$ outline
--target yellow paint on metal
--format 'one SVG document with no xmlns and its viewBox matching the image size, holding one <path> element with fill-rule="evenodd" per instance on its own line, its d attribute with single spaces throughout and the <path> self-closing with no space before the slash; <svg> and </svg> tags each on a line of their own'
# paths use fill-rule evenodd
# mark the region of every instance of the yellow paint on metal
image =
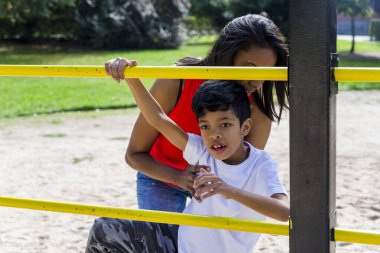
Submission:
<svg viewBox="0 0 380 253">
<path fill-rule="evenodd" d="M 20 198 L 5 196 L 0 196 L 0 206 L 37 210 L 76 214 L 125 219 L 163 223 L 221 229 L 280 235 L 288 236 L 291 225 L 284 223 L 265 222 L 223 217 L 207 216 L 184 214 L 180 213 L 156 211 L 127 209 L 112 207 L 87 205 L 81 204 L 30 199 Z M 380 245 L 380 233 L 358 230 L 334 228 L 334 237 L 336 242 L 346 242 L 377 245 Z"/>
<path fill-rule="evenodd" d="M 125 68 L 125 77 L 134 78 L 156 78 L 179 79 L 210 79 L 233 80 L 287 80 L 287 67 L 200 67 L 194 67 L 188 66 L 184 67 L 140 66 L 135 67 Z M 105 71 L 104 66 L 77 66 L 37 65 L 0 65 L 0 76 L 28 76 L 51 77 L 109 77 Z"/>
<path fill-rule="evenodd" d="M 334 237 L 336 241 L 345 242 L 357 243 L 366 244 L 380 245 L 380 232 L 373 232 L 357 230 L 353 230 L 345 229 L 335 228 L 334 233 Z"/>
<path fill-rule="evenodd" d="M 380 82 L 380 68 L 363 68 L 343 67 L 339 67 L 335 68 L 334 73 L 336 81 L 341 82 Z"/>
<path fill-rule="evenodd" d="M 199 67 L 187 66 L 183 67 L 149 66 L 138 66 L 125 69 L 125 77 L 134 78 L 156 78 L 179 79 L 210 79 L 233 80 L 287 80 L 287 67 Z M 103 66 L 92 66 L 76 65 L 70 66 L 48 65 L 0 65 L 0 76 L 19 76 L 42 77 L 92 77 L 103 78 L 108 77 Z M 380 82 L 380 68 L 363 68 L 341 67 L 336 67 L 334 70 L 335 80 L 339 82 Z"/>
<path fill-rule="evenodd" d="M 289 229 L 292 230 L 293 228 L 293 223 L 291 217 L 289 219 Z"/>
<path fill-rule="evenodd" d="M 18 76 L 41 77 L 110 77 L 106 74 L 104 66 L 68 66 L 46 65 L 0 65 L 0 76 Z"/>
<path fill-rule="evenodd" d="M 282 223 L 263 222 L 224 217 L 204 216 L 169 212 L 142 210 L 127 209 L 112 207 L 96 206 L 72 203 L 38 200 L 4 196 L 0 196 L 0 206 L 20 208 L 37 210 L 57 212 L 77 214 L 124 219 L 165 223 L 180 225 L 195 226 L 222 229 L 271 234 L 282 235 L 289 235 L 288 224 Z"/>
<path fill-rule="evenodd" d="M 135 78 L 157 78 L 180 79 L 210 79 L 233 80 L 280 80 L 284 81 L 288 79 L 287 68 L 285 67 L 194 67 L 184 67 L 138 66 L 125 69 L 124 73 L 126 77 Z M 20 76 L 59 77 L 109 77 L 106 73 L 103 66 L 92 66 L 76 65 L 70 66 L 48 65 L 0 65 L 0 76 Z M 359 68 L 337 67 L 334 71 L 336 81 L 341 82 L 380 82 L 380 68 Z"/>
</svg>

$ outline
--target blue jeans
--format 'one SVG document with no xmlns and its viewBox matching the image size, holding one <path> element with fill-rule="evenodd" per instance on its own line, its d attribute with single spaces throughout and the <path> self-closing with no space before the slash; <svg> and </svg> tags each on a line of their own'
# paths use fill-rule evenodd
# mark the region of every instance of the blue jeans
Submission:
<svg viewBox="0 0 380 253">
<path fill-rule="evenodd" d="M 157 210 L 162 211 L 179 212 L 183 212 L 186 204 L 187 197 L 191 197 L 190 193 L 178 187 L 168 185 L 160 181 L 151 178 L 139 172 L 137 174 L 137 197 L 139 210 L 140 209 Z"/>
</svg>

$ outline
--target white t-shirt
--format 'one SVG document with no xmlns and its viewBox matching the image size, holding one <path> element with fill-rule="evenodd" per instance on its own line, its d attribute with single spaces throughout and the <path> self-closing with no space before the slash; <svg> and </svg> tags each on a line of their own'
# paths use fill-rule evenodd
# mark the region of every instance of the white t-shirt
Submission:
<svg viewBox="0 0 380 253">
<path fill-rule="evenodd" d="M 271 196 L 276 193 L 287 193 L 277 175 L 277 166 L 275 161 L 271 158 L 267 152 L 255 148 L 248 143 L 250 150 L 249 156 L 243 163 L 236 165 L 230 165 L 214 158 L 207 150 L 202 141 L 201 137 L 193 134 L 189 134 L 189 139 L 183 154 L 188 163 L 194 165 L 207 165 L 211 168 L 211 172 L 216 174 L 227 183 L 237 188 L 250 192 L 267 196 Z M 202 253 L 206 252 L 219 253 L 227 252 L 240 253 L 247 253 L 252 251 L 259 238 L 259 234 L 229 230 L 213 229 L 189 226 L 180 226 L 178 238 L 178 243 L 179 253 Z M 225 199 L 219 195 L 215 195 L 206 199 L 199 203 L 193 198 L 185 209 L 183 213 L 217 216 L 256 220 L 265 220 L 265 216 L 245 206 L 234 200 L 229 199 Z"/>
</svg>

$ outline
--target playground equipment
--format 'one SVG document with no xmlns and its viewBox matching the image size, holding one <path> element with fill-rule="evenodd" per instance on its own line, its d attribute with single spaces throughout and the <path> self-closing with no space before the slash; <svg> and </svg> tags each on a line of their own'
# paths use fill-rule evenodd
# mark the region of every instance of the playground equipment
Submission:
<svg viewBox="0 0 380 253">
<path fill-rule="evenodd" d="M 237 230 L 239 231 L 261 233 L 289 236 L 289 225 L 291 227 L 291 220 L 289 224 L 283 223 L 265 222 L 224 217 L 194 215 L 178 213 L 157 211 L 143 210 L 126 209 L 114 207 L 86 205 L 82 204 L 50 201 L 0 196 L 0 206 L 14 207 L 19 208 L 66 213 L 125 219 L 143 221 L 166 223 L 180 225 L 195 226 L 219 229 Z M 365 231 L 334 228 L 331 232 L 334 241 L 347 242 L 367 244 L 380 245 L 380 233 Z"/>
<path fill-rule="evenodd" d="M 242 67 L 178 67 L 156 66 L 138 66 L 130 68 L 125 71 L 125 75 L 131 78 L 155 78 L 178 79 L 205 79 L 248 80 L 288 80 L 288 68 L 284 67 L 256 67 L 252 68 Z M 94 66 L 72 65 L 68 66 L 48 65 L 0 65 L 0 76 L 58 77 L 108 78 L 103 66 Z M 339 82 L 378 82 L 380 77 L 380 68 L 334 67 L 333 77 Z"/>
</svg>

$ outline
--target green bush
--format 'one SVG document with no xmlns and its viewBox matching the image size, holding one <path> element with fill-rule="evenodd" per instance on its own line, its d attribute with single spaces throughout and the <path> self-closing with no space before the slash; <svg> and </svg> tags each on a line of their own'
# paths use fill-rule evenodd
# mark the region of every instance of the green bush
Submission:
<svg viewBox="0 0 380 253">
<path fill-rule="evenodd" d="M 211 19 L 208 17 L 206 17 L 186 16 L 184 19 L 184 23 L 186 28 L 188 37 L 200 36 L 207 35 L 215 34 L 215 29 L 212 25 Z"/>
<path fill-rule="evenodd" d="M 380 19 L 372 19 L 370 23 L 370 34 L 371 40 L 380 41 Z"/>
<path fill-rule="evenodd" d="M 0 39 L 17 40 L 27 42 L 31 42 L 37 39 L 43 39 L 58 38 L 67 39 L 72 38 L 75 21 L 73 17 L 75 9 L 75 0 L 40 0 L 36 1 L 24 0 L 20 0 L 16 1 L 0 1 Z"/>
<path fill-rule="evenodd" d="M 150 1 L 153 3 L 146 5 L 147 1 L 139 0 L 134 1 L 116 0 L 102 1 L 104 0 L 93 0 L 89 1 L 79 0 L 76 6 L 77 10 L 76 16 L 77 24 L 76 37 L 82 42 L 94 48 L 175 48 L 181 45 L 185 38 L 185 31 L 182 20 L 187 11 L 186 0 L 175 5 L 176 1 Z"/>
<path fill-rule="evenodd" d="M 157 1 L 137 0 L 110 0 L 106 1 L 102 0 L 14 0 L 0 1 L 0 40 L 11 40 L 23 42 L 56 41 L 66 40 L 84 45 L 93 48 L 175 48 L 181 45 L 186 38 L 186 31 L 182 20 L 190 8 L 189 0 L 178 1 L 174 0 Z"/>
</svg>

